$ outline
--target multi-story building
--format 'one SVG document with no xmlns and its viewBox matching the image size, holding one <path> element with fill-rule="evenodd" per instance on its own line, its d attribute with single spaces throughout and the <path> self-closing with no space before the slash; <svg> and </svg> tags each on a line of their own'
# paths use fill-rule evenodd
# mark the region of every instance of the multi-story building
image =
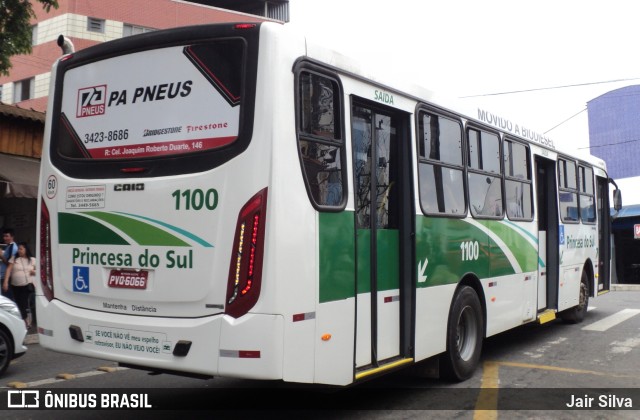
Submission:
<svg viewBox="0 0 640 420">
<path fill-rule="evenodd" d="M 615 214 L 612 225 L 616 258 L 616 267 L 618 283 L 640 283 L 640 191 L 637 187 L 640 177 L 640 166 L 638 162 L 638 154 L 640 150 L 640 122 L 638 118 L 640 111 L 640 85 L 632 85 L 610 91 L 591 100 L 587 103 L 591 152 L 607 162 L 608 175 L 613 178 L 622 191 L 624 208 Z"/>
<path fill-rule="evenodd" d="M 236 0 L 233 8 L 241 11 L 234 11 L 218 8 L 211 5 L 226 6 L 220 1 L 209 0 L 191 1 L 169 0 L 58 0 L 59 8 L 45 12 L 36 1 L 32 3 L 36 17 L 33 21 L 33 54 L 15 56 L 11 58 L 12 66 L 9 76 L 0 77 L 0 102 L 44 112 L 46 108 L 50 77 L 50 69 L 54 61 L 62 54 L 57 44 L 58 35 L 64 35 L 72 41 L 77 51 L 99 43 L 152 30 L 196 24 L 217 22 L 283 20 L 289 19 L 282 7 L 278 7 L 283 1 Z M 268 15 L 274 15 L 275 19 L 266 18 L 252 14 L 261 10 Z"/>
</svg>

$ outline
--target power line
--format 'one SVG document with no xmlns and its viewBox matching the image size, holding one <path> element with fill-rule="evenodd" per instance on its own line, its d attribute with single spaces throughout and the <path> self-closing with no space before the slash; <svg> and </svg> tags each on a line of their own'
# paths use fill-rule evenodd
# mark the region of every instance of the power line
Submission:
<svg viewBox="0 0 640 420">
<path fill-rule="evenodd" d="M 639 142 L 640 140 L 640 139 L 632 139 L 634 140 L 620 141 L 622 142 L 612 143 L 607 143 L 607 144 L 591 146 L 578 148 L 578 150 L 585 149 L 590 149 L 603 147 L 612 146 L 616 146 L 630 143 Z"/>
<path fill-rule="evenodd" d="M 637 80 L 640 80 L 640 78 L 628 78 L 626 79 L 617 79 L 605 81 L 591 82 L 575 84 L 546 87 L 526 89 L 520 90 L 500 92 L 463 96 L 459 97 L 461 99 L 479 97 L 504 95 L 522 93 L 538 91 L 547 90 L 561 89 L 565 88 L 586 86 L 593 85 L 612 83 Z"/>
<path fill-rule="evenodd" d="M 587 110 L 586 106 L 585 108 L 568 118 L 563 121 L 559 123 L 553 127 L 544 132 L 543 134 L 546 134 L 551 131 L 563 124 L 567 122 L 583 112 Z"/>
</svg>

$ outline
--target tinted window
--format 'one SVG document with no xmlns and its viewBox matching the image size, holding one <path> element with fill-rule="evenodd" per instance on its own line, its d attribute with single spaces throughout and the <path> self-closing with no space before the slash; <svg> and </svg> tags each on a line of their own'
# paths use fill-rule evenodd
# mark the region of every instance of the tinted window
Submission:
<svg viewBox="0 0 640 420">
<path fill-rule="evenodd" d="M 460 123 L 454 120 L 434 114 L 426 113 L 421 113 L 419 151 L 420 157 L 445 163 L 457 165 L 462 165 L 462 155 L 461 151 L 462 139 L 462 131 Z"/>
<path fill-rule="evenodd" d="M 576 171 L 576 166 L 575 162 L 564 159 L 558 159 L 558 178 L 560 213 L 561 218 L 563 222 L 578 222 L 579 216 Z"/>
<path fill-rule="evenodd" d="M 468 176 L 469 202 L 471 212 L 474 217 L 502 217 L 503 213 L 501 165 L 500 140 L 496 134 L 479 129 L 469 128 L 467 132 L 468 140 L 467 146 L 468 160 Z"/>
<path fill-rule="evenodd" d="M 462 127 L 460 121 L 431 112 L 420 111 L 418 118 L 418 137 L 420 202 L 424 213 L 438 215 L 464 216 L 466 212 L 466 203 L 464 191 L 464 180 L 462 162 Z"/>
<path fill-rule="evenodd" d="M 505 139 L 503 150 L 503 157 L 505 172 L 505 194 L 506 212 L 509 219 L 522 219 L 531 220 L 533 217 L 532 192 L 529 152 L 528 147 L 523 144 Z"/>
<path fill-rule="evenodd" d="M 340 87 L 336 79 L 310 71 L 300 71 L 298 81 L 298 102 L 297 106 L 299 118 L 298 137 L 298 146 L 307 190 L 314 205 L 320 209 L 335 209 L 342 208 L 346 200 L 346 187 L 344 186 L 343 155 L 344 150 L 341 119 L 342 111 Z"/>
<path fill-rule="evenodd" d="M 242 41 L 226 40 L 193 45 L 162 48 L 108 58 L 68 70 L 64 75 L 64 89 L 58 134 L 54 137 L 59 155 L 65 158 L 95 160 L 120 160 L 141 159 L 199 153 L 228 146 L 237 140 L 240 130 L 240 117 L 244 45 Z M 173 64 L 159 67 L 160 62 Z"/>
<path fill-rule="evenodd" d="M 585 223 L 596 223 L 596 212 L 593 177 L 593 169 L 589 167 L 579 166 L 580 180 L 580 210 L 581 220 Z"/>
</svg>

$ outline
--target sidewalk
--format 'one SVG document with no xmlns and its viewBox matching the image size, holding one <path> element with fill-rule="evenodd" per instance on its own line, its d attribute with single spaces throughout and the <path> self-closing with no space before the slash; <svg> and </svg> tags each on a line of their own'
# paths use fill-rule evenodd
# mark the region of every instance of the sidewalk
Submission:
<svg viewBox="0 0 640 420">
<path fill-rule="evenodd" d="M 611 287 L 611 291 L 640 291 L 640 284 L 612 284 Z"/>
<path fill-rule="evenodd" d="M 35 321 L 28 330 L 27 335 L 24 341 L 24 344 L 28 345 L 29 344 L 38 344 L 39 342 L 37 330 L 37 325 L 35 325 Z"/>
</svg>

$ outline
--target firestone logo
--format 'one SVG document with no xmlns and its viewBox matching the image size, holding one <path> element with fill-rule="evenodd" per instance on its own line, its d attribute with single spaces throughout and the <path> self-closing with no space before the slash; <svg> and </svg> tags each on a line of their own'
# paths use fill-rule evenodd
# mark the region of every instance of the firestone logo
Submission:
<svg viewBox="0 0 640 420">
<path fill-rule="evenodd" d="M 101 115 L 105 113 L 106 105 L 107 85 L 96 86 L 83 88 L 78 90 L 77 111 L 76 117 L 79 118 Z"/>
</svg>

